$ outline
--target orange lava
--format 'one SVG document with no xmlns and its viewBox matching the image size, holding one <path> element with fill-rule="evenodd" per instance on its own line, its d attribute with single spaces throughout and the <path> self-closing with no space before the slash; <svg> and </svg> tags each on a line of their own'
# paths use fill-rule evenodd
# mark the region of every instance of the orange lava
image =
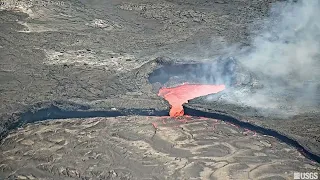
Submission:
<svg viewBox="0 0 320 180">
<path fill-rule="evenodd" d="M 204 96 L 210 94 L 217 93 L 225 89 L 225 85 L 212 85 L 192 84 L 184 84 L 179 86 L 171 88 L 161 88 L 159 91 L 158 96 L 160 96 L 167 100 L 171 106 L 170 113 L 170 117 L 176 117 L 183 116 L 184 114 L 183 106 L 181 106 L 185 103 L 188 103 L 188 101 L 197 97 Z"/>
</svg>

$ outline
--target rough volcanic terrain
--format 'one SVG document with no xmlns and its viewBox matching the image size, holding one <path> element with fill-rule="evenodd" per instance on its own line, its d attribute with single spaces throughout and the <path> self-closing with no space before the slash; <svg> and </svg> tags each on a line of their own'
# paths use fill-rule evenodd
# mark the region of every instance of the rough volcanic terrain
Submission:
<svg viewBox="0 0 320 180">
<path fill-rule="evenodd" d="M 181 118 L 180 122 L 171 118 L 163 117 L 147 117 L 132 116 L 128 117 L 75 119 L 47 121 L 35 124 L 31 124 L 13 132 L 4 140 L 1 149 L 1 170 L 4 176 L 14 179 L 51 178 L 56 179 L 75 178 L 88 179 L 92 178 L 97 179 L 291 179 L 294 171 L 308 172 L 317 170 L 317 165 L 304 157 L 295 149 L 271 137 L 258 135 L 253 132 L 213 119 L 195 118 L 191 117 Z M 154 128 L 151 123 L 155 124 Z"/>
<path fill-rule="evenodd" d="M 263 0 L 259 1 L 239 0 L 234 1 L 224 0 L 201 1 L 183 0 L 144 0 L 120 1 L 112 0 L 30 1 L 0 0 L 0 179 L 293 179 L 293 172 L 319 172 L 320 138 L 320 109 L 317 105 L 309 111 L 289 118 L 280 118 L 272 113 L 261 114 L 259 109 L 233 104 L 225 103 L 224 98 L 233 98 L 228 92 L 233 89 L 248 89 L 252 91 L 259 88 L 259 75 L 249 72 L 236 59 L 219 57 L 233 55 L 225 53 L 224 49 L 235 44 L 241 47 L 250 46 L 250 35 L 252 28 L 259 28 L 260 21 L 268 15 L 269 8 L 275 0 Z M 236 69 L 231 73 L 232 81 L 226 83 L 226 90 L 211 96 L 211 101 L 206 97 L 200 97 L 183 104 L 185 108 L 198 110 L 231 116 L 242 122 L 248 122 L 266 129 L 270 129 L 297 142 L 317 158 L 312 159 L 295 147 L 274 137 L 261 134 L 212 118 L 188 117 L 168 118 L 170 104 L 158 95 L 160 87 L 173 87 L 185 83 L 186 79 L 191 83 L 202 83 L 200 79 L 189 76 L 183 76 L 171 67 L 197 67 L 211 59 L 219 66 L 227 67 L 235 65 Z M 163 68 L 174 74 L 169 77 L 157 79 L 157 70 Z M 279 99 L 285 105 L 291 102 Z"/>
</svg>

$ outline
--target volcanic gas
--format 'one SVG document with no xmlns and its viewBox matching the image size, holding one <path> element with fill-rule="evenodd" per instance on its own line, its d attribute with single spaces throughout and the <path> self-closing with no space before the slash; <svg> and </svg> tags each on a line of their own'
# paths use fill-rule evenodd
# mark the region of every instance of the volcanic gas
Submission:
<svg viewBox="0 0 320 180">
<path fill-rule="evenodd" d="M 188 101 L 197 97 L 204 96 L 210 94 L 217 93 L 225 89 L 225 85 L 215 85 L 195 84 L 188 84 L 184 83 L 184 84 L 174 87 L 170 88 L 166 88 L 164 87 L 159 90 L 158 96 L 160 96 L 167 100 L 171 106 L 170 113 L 169 113 L 171 117 L 176 117 L 185 115 L 184 114 L 183 105 L 184 103 L 188 103 Z"/>
</svg>

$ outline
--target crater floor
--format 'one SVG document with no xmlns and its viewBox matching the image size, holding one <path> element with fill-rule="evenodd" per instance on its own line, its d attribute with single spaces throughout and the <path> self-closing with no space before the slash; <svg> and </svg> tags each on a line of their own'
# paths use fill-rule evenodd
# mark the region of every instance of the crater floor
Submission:
<svg viewBox="0 0 320 180">
<path fill-rule="evenodd" d="M 271 137 L 263 136 L 215 119 L 187 117 L 176 119 L 165 117 L 152 117 L 126 116 L 128 117 L 75 119 L 47 121 L 27 125 L 13 132 L 5 139 L 0 147 L 0 167 L 1 173 L 0 177 L 12 179 L 42 179 L 64 179 L 69 178 L 84 179 L 200 179 L 292 179 L 294 172 L 313 172 L 319 170 L 317 164 L 305 158 L 295 149 Z"/>
<path fill-rule="evenodd" d="M 250 27 L 258 27 L 260 21 L 265 17 L 273 0 L 253 1 L 248 0 L 236 1 L 221 0 L 217 1 L 165 0 L 152 1 L 136 0 L 112 0 L 102 1 L 72 0 L 67 2 L 53 3 L 46 2 L 33 4 L 26 0 L 16 1 L 0 1 L 0 135 L 5 137 L 0 144 L 0 178 L 19 179 L 107 179 L 193 179 L 292 179 L 293 171 L 308 172 L 319 171 L 319 164 L 315 164 L 303 156 L 295 149 L 273 138 L 254 134 L 230 125 L 213 119 L 201 120 L 196 118 L 191 122 L 186 123 L 167 118 L 130 116 L 121 117 L 50 120 L 26 125 L 6 135 L 14 124 L 21 122 L 20 115 L 26 112 L 32 113 L 48 107 L 53 104 L 63 110 L 71 111 L 84 110 L 100 111 L 123 109 L 154 109 L 158 111 L 169 110 L 169 104 L 157 95 L 158 91 L 148 80 L 148 74 L 161 65 L 173 62 L 156 57 L 167 56 L 177 62 L 190 63 L 212 59 L 224 54 L 223 48 L 236 44 L 243 46 L 250 45 Z M 187 103 L 190 107 L 206 111 L 227 112 L 233 115 L 239 115 L 239 119 L 276 130 L 295 139 L 316 154 L 320 155 L 319 130 L 319 108 L 310 113 L 300 115 L 291 120 L 262 119 L 250 109 L 238 106 L 215 103 L 204 103 L 201 98 Z"/>
</svg>

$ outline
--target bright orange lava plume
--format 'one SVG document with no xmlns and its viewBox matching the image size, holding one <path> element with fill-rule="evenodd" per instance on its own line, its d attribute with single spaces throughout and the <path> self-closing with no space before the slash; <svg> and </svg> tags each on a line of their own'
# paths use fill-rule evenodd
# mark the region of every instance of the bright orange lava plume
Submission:
<svg viewBox="0 0 320 180">
<path fill-rule="evenodd" d="M 225 85 L 211 85 L 191 84 L 184 84 L 179 86 L 171 88 L 161 88 L 159 91 L 158 96 L 161 96 L 168 101 L 171 106 L 170 113 L 170 117 L 174 117 L 183 116 L 184 112 L 182 104 L 187 103 L 189 99 L 190 100 L 195 98 L 198 97 L 214 93 L 217 93 L 225 89 Z"/>
</svg>

